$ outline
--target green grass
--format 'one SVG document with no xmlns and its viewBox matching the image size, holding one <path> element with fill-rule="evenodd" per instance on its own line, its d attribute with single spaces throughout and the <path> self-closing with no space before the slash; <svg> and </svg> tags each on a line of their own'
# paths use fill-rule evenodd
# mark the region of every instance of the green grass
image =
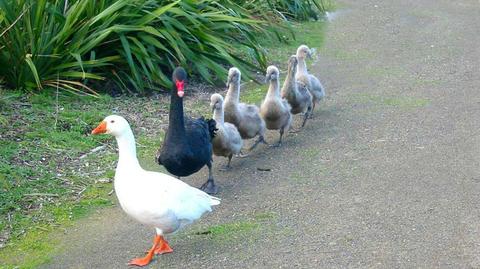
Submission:
<svg viewBox="0 0 480 269">
<path fill-rule="evenodd" d="M 130 97 L 114 98 L 103 96 L 99 98 L 81 98 L 61 91 L 57 101 L 55 91 L 35 95 L 21 96 L 15 92 L 10 92 L 11 97 L 1 99 L 0 115 L 5 119 L 0 126 L 0 190 L 0 237 L 3 244 L 8 239 L 6 248 L 0 248 L 0 259 L 8 265 L 18 265 L 28 268 L 47 261 L 50 253 L 55 251 L 54 241 L 50 241 L 49 236 L 63 227 L 73 224 L 75 220 L 84 216 L 94 209 L 112 205 L 115 197 L 107 195 L 113 188 L 111 183 L 104 183 L 98 179 L 112 179 L 117 155 L 115 151 L 115 140 L 108 136 L 90 136 L 90 131 L 107 115 L 112 114 L 112 107 L 120 114 L 129 116 L 131 107 L 142 108 L 142 116 L 149 120 L 155 117 L 159 110 L 156 101 L 145 102 L 147 98 Z M 131 121 L 139 142 L 139 157 L 144 158 L 154 156 L 163 136 L 163 131 L 159 128 L 153 128 L 151 120 Z M 88 154 L 92 149 L 103 144 L 108 148 L 92 154 Z M 87 157 L 81 159 L 82 154 Z M 27 248 L 29 254 L 25 255 Z"/>
<path fill-rule="evenodd" d="M 168 73 L 178 65 L 186 67 L 189 73 L 193 73 L 212 83 L 216 76 L 226 74 L 225 64 L 237 65 L 243 70 L 257 69 L 256 61 L 260 66 L 265 66 L 265 57 L 258 44 L 258 37 L 265 35 L 272 35 L 288 27 L 280 20 L 263 21 L 256 18 L 250 11 L 231 1 L 195 0 L 172 1 L 168 0 L 101 0 L 93 2 L 88 0 L 64 1 L 5 0 L 0 2 L 0 29 L 7 29 L 0 39 L 0 77 L 10 87 L 28 91 L 38 91 L 50 87 L 59 87 L 64 90 L 92 94 L 115 81 L 115 88 L 120 88 L 127 92 L 141 92 L 145 89 L 157 89 L 171 86 Z M 240 58 L 237 54 L 239 48 L 250 51 L 249 58 Z"/>
<path fill-rule="evenodd" d="M 194 74 L 212 83 L 226 74 L 225 65 L 236 65 L 243 71 L 256 71 L 266 66 L 266 52 L 260 43 L 265 39 L 288 39 L 282 35 L 291 36 L 289 24 L 285 17 L 295 21 L 304 21 L 317 17 L 332 6 L 329 0 L 278 0 L 274 1 L 194 0 L 101 0 L 93 2 L 86 0 L 69 1 L 61 0 L 44 1 L 24 0 L 0 0 L 0 29 L 5 29 L 0 39 L 0 80 L 10 87 L 30 92 L 56 87 L 69 91 L 86 94 L 93 94 L 102 89 L 121 89 L 125 92 L 141 92 L 148 89 L 161 89 L 170 86 L 169 72 L 179 65 L 184 66 L 190 74 Z M 246 78 L 250 72 L 244 72 Z"/>
<path fill-rule="evenodd" d="M 95 137 L 87 135 L 93 126 L 108 112 L 106 106 L 112 98 L 104 97 L 97 99 L 80 99 L 76 96 L 61 94 L 58 99 L 58 107 L 55 94 L 49 93 L 21 97 L 13 92 L 13 97 L 4 100 L 0 112 L 5 121 L 1 121 L 0 132 L 2 139 L 0 143 L 0 236 L 5 240 L 9 237 L 9 245 L 0 252 L 0 260 L 13 264 L 21 263 L 23 267 L 33 267 L 36 263 L 48 258 L 43 252 L 51 252 L 53 248 L 47 241 L 39 240 L 57 228 L 54 227 L 67 225 L 88 213 L 90 209 L 113 204 L 111 198 L 106 195 L 113 187 L 93 183 L 95 179 L 85 177 L 85 173 L 92 172 L 94 167 L 84 167 L 91 159 L 87 157 L 83 163 L 77 158 L 105 141 L 106 137 Z M 97 176 L 108 176 L 108 170 L 104 169 Z M 18 260 L 27 248 L 30 254 L 22 257 L 20 263 Z"/>
<path fill-rule="evenodd" d="M 224 239 L 234 234 L 241 233 L 246 233 L 258 229 L 259 225 L 259 224 L 254 222 L 248 221 L 237 221 L 239 222 L 235 222 L 218 225 L 210 227 L 210 228 L 204 233 L 209 234 L 213 237 L 216 237 Z"/>
<path fill-rule="evenodd" d="M 112 205 L 116 197 L 107 195 L 112 189 L 112 183 L 104 183 L 98 179 L 112 179 L 117 157 L 115 140 L 109 136 L 90 136 L 90 131 L 106 116 L 113 113 L 125 116 L 132 126 L 138 143 L 139 158 L 148 162 L 146 169 L 159 168 L 152 160 L 165 132 L 158 126 L 159 115 L 168 111 L 168 98 L 140 97 L 126 97 L 114 98 L 102 95 L 100 98 L 80 97 L 61 91 L 57 98 L 56 91 L 49 89 L 40 94 L 23 95 L 14 91 L 0 93 L 0 243 L 7 246 L 0 249 L 0 259 L 7 268 L 18 266 L 22 268 L 33 268 L 48 261 L 59 250 L 56 246 L 58 238 L 54 235 L 61 234 L 64 228 L 96 209 Z M 319 21 L 293 25 L 298 30 L 297 39 L 288 44 L 266 39 L 264 46 L 271 62 L 279 65 L 281 69 L 285 67 L 288 57 L 295 52 L 298 45 L 304 43 L 312 47 L 320 47 L 323 42 L 324 24 Z M 236 232 L 257 232 L 261 223 L 275 217 L 273 214 L 261 214 L 247 220 L 210 227 L 208 231 L 215 238 L 227 238 Z M 242 102 L 259 104 L 266 94 L 267 86 L 250 83 L 242 89 Z M 186 109 L 188 114 L 211 116 L 207 99 L 187 98 Z M 91 149 L 105 144 L 105 149 L 90 154 Z"/>
<path fill-rule="evenodd" d="M 256 234 L 261 231 L 266 231 L 273 223 L 278 216 L 275 212 L 259 212 L 246 219 L 237 220 L 237 221 L 220 224 L 211 226 L 205 229 L 201 230 L 194 231 L 189 234 L 207 236 L 211 239 L 218 242 L 229 242 L 237 239 L 241 237 L 244 238 L 248 237 L 249 238 L 255 237 Z"/>
<path fill-rule="evenodd" d="M 267 92 L 267 85 L 265 85 L 261 87 L 257 85 L 250 85 L 251 88 L 247 88 L 243 90 L 242 89 L 240 100 L 248 104 L 253 104 L 260 105 L 261 101 L 264 99 Z"/>
<path fill-rule="evenodd" d="M 266 37 L 263 42 L 263 46 L 265 47 L 267 58 L 267 62 L 270 64 L 281 64 L 280 68 L 281 72 L 286 70 L 286 64 L 290 56 L 296 53 L 297 48 L 304 43 L 311 48 L 319 49 L 323 44 L 325 36 L 325 31 L 326 24 L 322 21 L 308 21 L 310 22 L 298 23 L 292 23 L 292 29 L 296 35 L 295 39 L 289 36 L 285 36 L 288 43 L 287 44 L 279 43 L 277 40 Z"/>
</svg>

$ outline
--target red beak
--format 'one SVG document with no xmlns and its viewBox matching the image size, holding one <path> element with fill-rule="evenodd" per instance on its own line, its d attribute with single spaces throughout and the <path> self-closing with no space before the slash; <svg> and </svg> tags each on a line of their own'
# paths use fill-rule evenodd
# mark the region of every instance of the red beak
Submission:
<svg viewBox="0 0 480 269">
<path fill-rule="evenodd" d="M 107 123 L 104 121 L 103 121 L 91 132 L 93 135 L 106 133 L 107 129 Z"/>
<path fill-rule="evenodd" d="M 183 81 L 177 80 L 176 79 L 177 94 L 181 99 L 184 95 L 184 86 L 185 82 L 182 80 Z"/>
</svg>

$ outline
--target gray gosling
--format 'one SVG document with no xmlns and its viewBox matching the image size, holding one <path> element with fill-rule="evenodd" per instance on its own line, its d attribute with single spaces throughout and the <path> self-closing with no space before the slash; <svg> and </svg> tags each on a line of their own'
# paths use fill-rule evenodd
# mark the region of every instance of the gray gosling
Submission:
<svg viewBox="0 0 480 269">
<path fill-rule="evenodd" d="M 297 50 L 298 68 L 296 76 L 296 80 L 306 86 L 310 92 L 313 98 L 312 100 L 313 102 L 312 113 L 311 118 L 313 115 L 313 110 L 315 109 L 315 105 L 325 97 L 325 90 L 319 79 L 312 75 L 308 73 L 306 64 L 305 60 L 307 57 L 310 58 L 312 57 L 312 53 L 310 49 L 305 45 L 301 45 Z"/>
<path fill-rule="evenodd" d="M 232 124 L 224 121 L 224 110 L 223 105 L 224 101 L 223 97 L 219 94 L 213 94 L 211 97 L 211 101 L 210 106 L 213 112 L 213 117 L 216 122 L 216 127 L 217 129 L 216 134 L 212 141 L 214 155 L 219 156 L 228 157 L 228 164 L 221 170 L 227 170 L 231 168 L 230 164 L 233 156 L 239 154 L 243 145 L 243 141 L 237 128 Z"/>
<path fill-rule="evenodd" d="M 291 107 L 291 113 L 296 114 L 303 113 L 304 115 L 303 121 L 301 127 L 303 128 L 312 110 L 312 96 L 308 90 L 303 83 L 298 83 L 295 78 L 297 70 L 298 62 L 296 55 L 292 55 L 288 61 L 288 65 L 286 78 L 282 87 L 281 96 L 287 100 Z"/>
<path fill-rule="evenodd" d="M 249 105 L 244 103 L 240 103 L 239 99 L 240 95 L 240 89 L 241 73 L 238 68 L 233 67 L 229 70 L 227 83 L 228 91 L 225 98 L 224 109 L 225 114 L 224 115 L 225 122 L 233 123 L 237 128 L 243 140 L 244 139 L 250 139 L 258 136 L 258 138 L 248 151 L 252 150 L 261 142 L 268 145 L 264 138 L 266 130 L 265 122 L 260 116 L 258 107 L 254 105 Z"/>
<path fill-rule="evenodd" d="M 282 138 L 285 130 L 289 131 L 292 121 L 291 107 L 286 99 L 282 99 L 280 95 L 279 78 L 280 73 L 277 67 L 273 66 L 268 66 L 266 74 L 266 81 L 270 83 L 266 96 L 260 108 L 260 114 L 264 120 L 266 124 L 267 129 L 272 130 L 279 130 L 280 134 L 279 141 L 272 146 L 281 146 L 282 142 Z"/>
</svg>

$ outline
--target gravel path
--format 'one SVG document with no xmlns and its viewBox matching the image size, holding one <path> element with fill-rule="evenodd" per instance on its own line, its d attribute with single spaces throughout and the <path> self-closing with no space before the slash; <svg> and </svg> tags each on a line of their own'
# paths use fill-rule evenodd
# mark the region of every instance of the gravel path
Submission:
<svg viewBox="0 0 480 269">
<path fill-rule="evenodd" d="M 311 71 L 320 76 L 326 86 L 328 97 L 303 132 L 287 136 L 282 148 L 272 149 L 260 146 L 250 158 L 232 160 L 233 171 L 216 173 L 221 190 L 222 205 L 195 225 L 176 235 L 167 237 L 176 252 L 156 258 L 149 268 L 454 268 L 480 268 L 480 262 L 480 31 L 480 3 L 476 0 L 415 0 L 395 1 L 343 0 L 340 4 L 343 11 L 329 26 L 325 47 L 319 50 L 319 59 Z M 154 231 L 131 220 L 117 208 L 100 211 L 70 230 L 63 247 L 66 252 L 54 258 L 46 268 L 125 268 L 129 259 L 142 254 L 151 244 Z M 185 180 L 197 187 L 204 181 L 206 170 Z M 268 138 L 278 138 L 273 132 Z"/>
</svg>

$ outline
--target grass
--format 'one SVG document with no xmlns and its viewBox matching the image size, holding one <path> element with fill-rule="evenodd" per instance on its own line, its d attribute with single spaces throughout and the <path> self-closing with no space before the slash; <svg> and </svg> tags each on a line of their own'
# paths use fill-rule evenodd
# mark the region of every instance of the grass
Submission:
<svg viewBox="0 0 480 269">
<path fill-rule="evenodd" d="M 257 85 L 251 85 L 249 89 L 248 87 L 244 90 L 242 90 L 241 97 L 240 96 L 241 101 L 249 104 L 253 104 L 260 105 L 261 102 L 264 98 L 266 94 L 267 90 L 267 86 L 265 85 L 264 87 L 260 87 Z"/>
<path fill-rule="evenodd" d="M 237 221 L 220 224 L 211 226 L 206 229 L 195 231 L 191 234 L 196 235 L 202 235 L 207 236 L 211 239 L 218 242 L 229 242 L 237 239 L 240 237 L 250 237 L 250 238 L 258 232 L 267 229 L 277 217 L 277 214 L 273 212 L 259 212 L 246 219 L 237 220 Z"/>
<path fill-rule="evenodd" d="M 94 2 L 86 0 L 69 1 L 59 0 L 53 1 L 7 0 L 0 2 L 0 27 L 2 31 L 0 61 L 0 78 L 4 79 L 6 85 L 27 91 L 38 91 L 45 88 L 58 86 L 64 90 L 93 94 L 100 89 L 110 88 L 121 89 L 125 92 L 141 92 L 148 89 L 158 89 L 171 86 L 168 73 L 178 65 L 186 67 L 190 73 L 194 73 L 207 81 L 214 82 L 217 76 L 226 73 L 224 68 L 226 64 L 237 65 L 243 70 L 258 70 L 258 66 L 265 66 L 265 57 L 259 47 L 257 37 L 264 35 L 274 35 L 288 27 L 280 20 L 266 21 L 255 19 L 250 11 L 231 1 L 195 0 L 172 1 L 168 0 L 101 0 Z M 250 51 L 249 58 L 239 58 L 237 54 L 240 48 Z M 271 7 L 265 6 L 265 11 L 271 11 Z"/>
<path fill-rule="evenodd" d="M 117 155 L 115 140 L 108 136 L 90 136 L 90 131 L 107 115 L 115 113 L 125 116 L 132 126 L 137 142 L 139 158 L 147 161 L 157 168 L 152 159 L 162 140 L 165 131 L 158 125 L 167 121 L 169 97 L 164 95 L 145 97 L 133 97 L 123 96 L 116 98 L 103 95 L 99 98 L 81 97 L 64 92 L 57 95 L 56 90 L 46 90 L 40 94 L 22 95 L 16 91 L 0 92 L 0 259 L 6 268 L 33 268 L 48 261 L 59 250 L 56 243 L 64 228 L 96 209 L 113 205 L 116 197 L 109 194 L 112 189 L 112 182 L 107 182 L 113 178 Z M 324 24 L 319 21 L 293 25 L 297 32 L 297 39 L 288 44 L 280 43 L 274 40 L 265 40 L 264 46 L 267 52 L 269 62 L 285 68 L 288 57 L 295 52 L 298 45 L 304 43 L 312 47 L 320 47 L 323 42 Z M 210 227 L 207 232 L 213 237 L 225 239 L 238 232 L 255 232 L 261 223 L 276 216 L 271 214 L 260 214 L 249 219 Z M 267 86 L 249 83 L 242 90 L 242 98 L 244 102 L 259 104 L 265 95 Z M 187 95 L 186 110 L 189 115 L 210 115 L 207 98 L 197 98 Z M 91 150 L 100 146 L 105 146 L 100 150 L 91 154 Z"/>
<path fill-rule="evenodd" d="M 275 64 L 280 66 L 281 71 L 286 72 L 286 64 L 290 56 L 296 53 L 298 46 L 305 44 L 312 48 L 319 49 L 322 45 L 325 37 L 324 32 L 326 24 L 322 22 L 309 21 L 311 22 L 297 23 L 292 23 L 292 28 L 296 35 L 296 38 L 286 37 L 288 42 L 287 44 L 278 43 L 275 39 L 264 38 L 263 44 L 265 48 L 267 57 L 267 62 L 270 64 Z"/>
<path fill-rule="evenodd" d="M 204 233 L 209 234 L 213 237 L 220 237 L 224 239 L 233 234 L 250 232 L 259 228 L 259 224 L 254 222 L 248 221 L 237 221 L 239 222 L 234 222 L 230 223 L 222 224 L 210 227 L 210 228 Z"/>
<path fill-rule="evenodd" d="M 55 92 L 45 93 L 23 97 L 12 91 L 9 98 L 3 98 L 0 113 L 5 120 L 0 127 L 0 209 L 0 243 L 8 245 L 0 251 L 0 260 L 11 266 L 21 264 L 25 269 L 48 261 L 49 253 L 53 252 L 54 241 L 50 242 L 49 236 L 53 232 L 58 232 L 60 228 L 70 225 L 94 209 L 113 205 L 114 197 L 107 194 L 112 190 L 112 185 L 109 181 L 113 178 L 116 156 L 114 140 L 107 136 L 90 136 L 90 131 L 106 116 L 113 112 L 125 115 L 137 115 L 131 111 L 142 107 L 141 116 L 137 120 L 129 118 L 139 141 L 139 158 L 151 158 L 160 144 L 163 130 L 154 127 L 151 119 L 159 112 L 158 100 L 145 98 L 131 97 L 113 98 L 106 96 L 99 98 L 82 98 L 66 93 L 60 93 L 57 100 Z M 91 150 L 103 144 L 105 149 L 90 155 Z M 147 99 L 148 106 L 143 105 Z M 29 254 L 23 256 L 27 249 Z"/>
</svg>

